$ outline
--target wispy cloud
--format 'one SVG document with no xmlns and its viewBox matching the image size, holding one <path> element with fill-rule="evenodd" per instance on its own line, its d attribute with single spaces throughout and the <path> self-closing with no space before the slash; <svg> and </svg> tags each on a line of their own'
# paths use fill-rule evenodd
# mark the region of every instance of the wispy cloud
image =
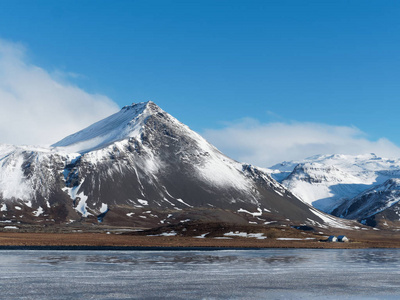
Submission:
<svg viewBox="0 0 400 300">
<path fill-rule="evenodd" d="M 0 40 L 0 143 L 27 144 L 41 145 L 54 143 L 67 135 L 79 130 L 117 111 L 119 106 L 106 96 L 86 92 L 67 80 L 73 73 L 62 74 L 59 70 L 52 73 L 30 63 L 26 56 L 26 51 L 22 45 Z"/>
<path fill-rule="evenodd" d="M 264 124 L 252 119 L 243 119 L 234 124 L 229 125 L 221 129 L 208 129 L 203 132 L 203 136 L 220 149 L 224 153 L 240 161 L 251 163 L 259 166 L 266 167 L 287 160 L 296 160 L 301 159 L 318 154 L 363 154 L 372 152 L 385 157 L 400 157 L 400 148 L 388 140 L 384 138 L 374 141 L 369 140 L 366 134 L 354 127 L 340 126 L 334 126 L 316 123 L 301 123 L 297 122 L 289 123 L 270 123 Z"/>
</svg>

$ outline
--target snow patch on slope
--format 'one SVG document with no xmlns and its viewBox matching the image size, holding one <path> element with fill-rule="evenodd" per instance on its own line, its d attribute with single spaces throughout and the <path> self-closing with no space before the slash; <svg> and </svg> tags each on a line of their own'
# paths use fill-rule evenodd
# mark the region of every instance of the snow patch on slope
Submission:
<svg viewBox="0 0 400 300">
<path fill-rule="evenodd" d="M 268 237 L 264 236 L 264 233 L 250 233 L 235 231 L 237 232 L 230 231 L 232 232 L 224 233 L 224 236 L 233 237 L 239 237 L 252 238 L 261 239 L 265 239 Z"/>
<path fill-rule="evenodd" d="M 37 217 L 43 214 L 44 212 L 43 208 L 39 206 L 37 210 L 35 211 L 33 211 L 33 214 L 36 218 Z"/>
<path fill-rule="evenodd" d="M 138 202 L 142 205 L 147 206 L 148 205 L 148 201 L 147 200 L 139 199 L 138 198 Z"/>
<path fill-rule="evenodd" d="M 104 213 L 108 211 L 108 205 L 104 203 L 103 202 L 100 209 L 100 213 Z"/>
<path fill-rule="evenodd" d="M 86 203 L 88 198 L 89 197 L 85 196 L 83 192 L 82 192 L 77 195 L 77 198 L 79 198 L 79 202 L 75 208 L 78 212 L 82 214 L 83 217 L 87 217 L 92 214 L 88 212 L 87 207 L 87 203 Z"/>
<path fill-rule="evenodd" d="M 87 217 L 94 214 L 89 213 L 87 209 L 88 208 L 87 203 L 88 197 L 82 192 L 78 193 L 80 188 L 84 181 L 84 180 L 77 186 L 75 186 L 71 188 L 67 187 L 63 188 L 63 191 L 67 192 L 71 199 L 74 201 L 75 205 L 74 209 L 80 213 L 83 217 Z M 78 204 L 75 200 L 79 200 Z"/>
<path fill-rule="evenodd" d="M 246 213 L 252 215 L 253 217 L 262 216 L 262 212 L 261 208 L 257 208 L 258 211 L 256 212 L 250 212 L 244 209 L 241 208 L 236 212 L 241 213 Z"/>
</svg>

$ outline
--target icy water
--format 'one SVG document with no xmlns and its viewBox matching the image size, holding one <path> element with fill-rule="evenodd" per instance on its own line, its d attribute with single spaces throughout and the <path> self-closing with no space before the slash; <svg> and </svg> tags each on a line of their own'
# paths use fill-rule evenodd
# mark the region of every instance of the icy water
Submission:
<svg viewBox="0 0 400 300">
<path fill-rule="evenodd" d="M 268 249 L 264 250 L 187 251 L 66 251 L 0 250 L 0 299 L 167 299 L 350 299 L 400 299 L 400 250 L 342 250 Z"/>
</svg>

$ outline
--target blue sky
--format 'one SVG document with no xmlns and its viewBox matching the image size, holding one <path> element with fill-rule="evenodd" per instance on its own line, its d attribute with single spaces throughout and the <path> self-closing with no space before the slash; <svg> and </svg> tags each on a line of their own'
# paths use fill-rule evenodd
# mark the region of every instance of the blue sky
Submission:
<svg viewBox="0 0 400 300">
<path fill-rule="evenodd" d="M 229 151 L 237 159 L 247 158 L 222 144 L 218 145 L 218 133 L 223 135 L 239 126 L 247 130 L 264 128 L 277 123 L 289 126 L 309 124 L 312 129 L 313 124 L 334 130 L 343 127 L 356 130 L 350 134 L 353 138 L 366 140 L 373 143 L 384 137 L 396 145 L 400 145 L 398 112 L 400 107 L 400 1 L 284 1 L 70 1 L 34 1 L 2 0 L 0 4 L 0 39 L 24 47 L 23 63 L 42 68 L 57 81 L 76 86 L 87 93 L 103 95 L 121 107 L 130 103 L 151 100 L 195 130 L 204 134 L 221 149 Z M 368 147 L 356 151 L 369 151 Z"/>
</svg>

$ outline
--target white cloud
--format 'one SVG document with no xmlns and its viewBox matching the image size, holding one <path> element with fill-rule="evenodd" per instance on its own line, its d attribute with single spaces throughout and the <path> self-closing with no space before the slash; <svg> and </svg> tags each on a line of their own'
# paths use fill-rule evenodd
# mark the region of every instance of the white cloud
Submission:
<svg viewBox="0 0 400 300">
<path fill-rule="evenodd" d="M 358 154 L 373 153 L 385 157 L 400 157 L 400 148 L 388 140 L 384 138 L 374 141 L 368 140 L 365 133 L 354 127 L 338 126 L 334 126 L 316 123 L 270 123 L 264 124 L 252 119 L 243 119 L 237 123 L 229 125 L 221 129 L 209 129 L 203 132 L 203 136 L 227 155 L 239 161 L 246 162 L 263 167 L 268 167 L 272 165 L 283 161 L 303 159 L 318 154 Z"/>
<path fill-rule="evenodd" d="M 18 44 L 8 42 L 0 39 L 0 143 L 23 144 L 32 144 L 36 145 L 51 144 L 115 112 L 119 109 L 117 104 L 107 97 L 103 95 L 88 93 L 69 82 L 66 78 L 71 77 L 70 72 L 63 76 L 59 71 L 51 73 L 28 62 L 25 48 Z"/>
</svg>

